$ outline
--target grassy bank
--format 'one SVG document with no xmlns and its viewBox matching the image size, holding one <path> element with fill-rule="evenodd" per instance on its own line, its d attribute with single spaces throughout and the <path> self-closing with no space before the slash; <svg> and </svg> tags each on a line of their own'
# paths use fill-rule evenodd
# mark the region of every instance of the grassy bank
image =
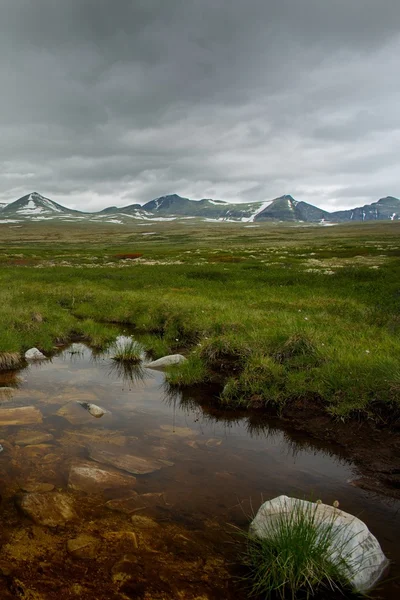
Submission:
<svg viewBox="0 0 400 600">
<path fill-rule="evenodd" d="M 262 226 L 252 229 L 230 224 L 195 224 L 177 225 L 154 223 L 150 226 L 69 228 L 34 224 L 17 229 L 1 224 L 0 269 L 0 363 L 34 345 L 49 354 L 56 343 L 75 335 L 83 336 L 96 346 L 105 347 L 127 324 L 146 336 L 142 340 L 155 358 L 167 352 L 184 351 L 190 361 L 168 373 L 172 385 L 191 385 L 217 379 L 223 388 L 220 401 L 232 407 L 271 407 L 279 412 L 291 401 L 312 400 L 335 418 L 368 418 L 393 423 L 400 412 L 400 229 L 397 223 L 319 228 Z M 138 258 L 123 258 L 132 253 Z"/>
</svg>

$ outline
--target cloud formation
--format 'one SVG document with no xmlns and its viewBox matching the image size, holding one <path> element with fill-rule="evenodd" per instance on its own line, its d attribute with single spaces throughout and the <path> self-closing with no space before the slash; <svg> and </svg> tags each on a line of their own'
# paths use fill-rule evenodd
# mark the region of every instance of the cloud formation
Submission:
<svg viewBox="0 0 400 600">
<path fill-rule="evenodd" d="M 400 196 L 397 153 L 400 146 L 400 81 L 397 74 L 400 51 L 400 3 L 396 0 L 333 0 L 167 0 L 70 0 L 61 3 L 50 0 L 2 0 L 0 8 L 0 69 L 2 88 L 0 99 L 0 201 L 12 201 L 33 189 L 73 208 L 88 210 L 147 201 L 159 195 L 175 192 L 192 198 L 211 197 L 235 202 L 270 199 L 285 193 L 327 209 L 348 207 L 373 201 L 387 194 Z"/>
</svg>

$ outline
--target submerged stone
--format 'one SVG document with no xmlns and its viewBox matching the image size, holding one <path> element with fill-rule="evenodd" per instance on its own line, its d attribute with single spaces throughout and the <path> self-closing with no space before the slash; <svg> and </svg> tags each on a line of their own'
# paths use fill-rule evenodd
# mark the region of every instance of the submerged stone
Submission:
<svg viewBox="0 0 400 600">
<path fill-rule="evenodd" d="M 69 402 L 58 410 L 56 414 L 62 417 L 67 420 L 70 424 L 74 425 L 87 424 L 92 422 L 92 418 L 88 411 L 84 411 L 78 402 Z"/>
<path fill-rule="evenodd" d="M 49 483 L 32 482 L 28 482 L 26 483 L 21 485 L 21 489 L 25 492 L 34 493 L 43 493 L 53 491 L 55 486 L 54 485 Z"/>
<path fill-rule="evenodd" d="M 19 446 L 24 446 L 41 444 L 52 441 L 54 439 L 52 434 L 47 433 L 42 431 L 34 431 L 23 430 L 19 431 L 15 440 L 15 444 Z"/>
<path fill-rule="evenodd" d="M 133 493 L 128 497 L 110 500 L 105 505 L 108 509 L 126 514 L 131 514 L 146 508 L 161 506 L 167 506 L 164 493 L 151 493 L 141 494 Z"/>
<path fill-rule="evenodd" d="M 93 463 L 88 462 L 72 466 L 69 475 L 68 487 L 73 490 L 80 491 L 87 493 L 100 493 L 108 489 L 132 488 L 136 482 L 135 477 L 124 475 L 106 468 L 102 468 Z"/>
<path fill-rule="evenodd" d="M 313 526 L 321 527 L 321 535 L 328 529 L 332 538 L 330 557 L 332 563 L 339 563 L 343 558 L 346 563 L 345 571 L 351 585 L 357 591 L 363 593 L 373 588 L 388 569 L 389 562 L 383 553 L 378 541 L 370 532 L 365 523 L 352 515 L 331 506 L 322 503 L 318 504 L 282 495 L 264 503 L 260 508 L 250 526 L 251 533 L 261 539 L 265 539 L 274 534 L 283 514 L 292 515 L 295 520 L 299 511 L 313 519 Z"/>
<path fill-rule="evenodd" d="M 98 548 L 100 544 L 99 540 L 92 536 L 83 534 L 75 538 L 68 540 L 67 545 L 67 549 L 69 553 L 76 558 L 85 559 L 91 559 L 96 557 L 98 552 Z"/>
<path fill-rule="evenodd" d="M 97 462 L 109 465 L 132 474 L 139 475 L 148 474 L 159 470 L 163 468 L 173 466 L 173 463 L 168 461 L 159 459 L 126 454 L 126 451 L 116 447 L 114 448 L 110 445 L 105 448 L 103 446 L 99 447 L 94 445 L 89 445 L 89 454 L 91 459 Z"/>
<path fill-rule="evenodd" d="M 187 360 L 183 355 L 177 354 L 172 355 L 168 355 L 163 357 L 159 359 L 146 364 L 145 367 L 152 369 L 165 368 L 169 366 L 180 364 Z"/>
<path fill-rule="evenodd" d="M 39 493 L 36 492 L 24 494 L 16 499 L 17 504 L 21 510 L 37 524 L 39 525 L 51 527 L 63 526 L 67 522 L 76 518 L 76 514 L 73 505 L 73 498 L 67 494 L 57 492 Z"/>
<path fill-rule="evenodd" d="M 0 426 L 25 425 L 40 423 L 42 422 L 42 414 L 39 409 L 33 406 L 28 406 L 24 407 L 5 409 L 0 409 Z"/>
</svg>

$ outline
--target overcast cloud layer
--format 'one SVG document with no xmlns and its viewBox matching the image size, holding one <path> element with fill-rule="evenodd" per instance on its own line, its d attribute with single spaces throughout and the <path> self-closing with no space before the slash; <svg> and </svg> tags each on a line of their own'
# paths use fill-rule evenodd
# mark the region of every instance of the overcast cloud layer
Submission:
<svg viewBox="0 0 400 600">
<path fill-rule="evenodd" d="M 34 190 L 68 206 L 83 210 L 99 210 L 110 205 L 126 205 L 174 192 L 193 198 L 209 197 L 232 201 L 263 201 L 286 193 L 329 210 L 369 203 L 389 194 L 400 197 L 399 149 L 400 145 L 400 0 L 115 0 L 0 0 L 0 201 L 11 201 Z"/>
</svg>

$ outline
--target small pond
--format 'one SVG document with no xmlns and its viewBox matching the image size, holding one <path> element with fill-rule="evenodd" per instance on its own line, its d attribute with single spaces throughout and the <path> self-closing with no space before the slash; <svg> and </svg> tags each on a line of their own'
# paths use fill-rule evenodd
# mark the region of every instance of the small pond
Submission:
<svg viewBox="0 0 400 600">
<path fill-rule="evenodd" d="M 19 373 L 0 375 L 0 386 L 14 389 L 0 389 L 0 409 L 30 408 L 0 416 L 0 472 L 1 514 L 0 597 L 45 600 L 79 598 L 86 600 L 158 599 L 246 599 L 246 594 L 239 579 L 240 569 L 236 566 L 238 543 L 234 527 L 245 527 L 264 499 L 283 494 L 322 500 L 329 504 L 338 499 L 341 508 L 362 518 L 378 538 L 387 556 L 393 561 L 390 578 L 399 576 L 399 502 L 358 489 L 350 482 L 359 476 L 354 466 L 338 455 L 338 450 L 284 430 L 272 421 L 259 421 L 257 417 L 209 409 L 206 394 L 173 393 L 166 388 L 163 372 L 147 369 L 123 370 L 105 355 L 94 355 L 88 347 L 74 344 L 49 361 L 32 365 Z M 384 583 L 374 596 L 392 599 L 400 597 L 400 583 L 395 579 Z M 107 411 L 101 418 L 95 418 L 77 402 L 97 404 Z"/>
</svg>

